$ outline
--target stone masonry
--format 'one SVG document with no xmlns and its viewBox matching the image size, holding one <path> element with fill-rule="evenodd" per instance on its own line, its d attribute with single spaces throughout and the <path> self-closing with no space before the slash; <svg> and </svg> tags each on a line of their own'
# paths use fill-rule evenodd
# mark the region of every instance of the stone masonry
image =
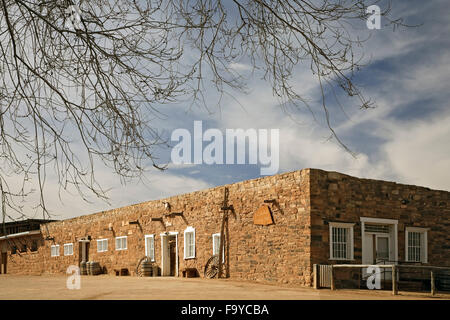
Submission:
<svg viewBox="0 0 450 320">
<path fill-rule="evenodd" d="M 353 177 L 343 174 L 315 169 L 304 169 L 295 171 L 152 201 L 42 225 L 38 251 L 12 255 L 8 250 L 8 274 L 32 274 L 65 273 L 68 265 L 78 265 L 80 260 L 79 239 L 90 236 L 89 260 L 98 262 L 111 274 L 118 268 L 127 268 L 133 276 L 137 261 L 145 255 L 145 235 L 153 234 L 155 238 L 155 262 L 161 266 L 161 234 L 167 231 L 177 232 L 178 276 L 184 268 L 195 268 L 202 277 L 205 264 L 212 254 L 213 246 L 212 235 L 220 232 L 222 217 L 222 207 L 225 187 L 229 189 L 228 203 L 234 207 L 234 214 L 230 213 L 227 233 L 226 250 L 229 266 L 229 276 L 233 279 L 286 283 L 308 286 L 312 285 L 312 265 L 318 263 L 340 263 L 330 259 L 329 222 L 354 223 L 354 261 L 340 261 L 346 263 L 361 263 L 361 236 L 360 217 L 398 219 L 398 252 L 399 260 L 405 257 L 404 231 L 406 226 L 418 226 L 428 228 L 428 264 L 450 266 L 450 192 L 431 190 L 427 188 Z M 264 200 L 276 200 L 270 205 L 274 223 L 266 226 L 253 224 L 253 213 L 264 204 Z M 184 230 L 189 226 L 195 228 L 195 258 L 184 259 Z M 163 217 L 164 224 L 151 218 L 161 218 L 167 211 L 163 202 L 169 202 L 171 212 L 183 212 L 183 216 Z M 127 236 L 127 250 L 115 250 L 115 237 Z M 98 252 L 96 239 L 108 238 L 108 252 Z M 60 244 L 60 257 L 50 257 L 51 244 Z M 73 243 L 73 255 L 63 256 L 64 243 Z M 129 224 L 137 219 L 140 224 Z M 48 235 L 55 240 L 44 240 Z"/>
</svg>

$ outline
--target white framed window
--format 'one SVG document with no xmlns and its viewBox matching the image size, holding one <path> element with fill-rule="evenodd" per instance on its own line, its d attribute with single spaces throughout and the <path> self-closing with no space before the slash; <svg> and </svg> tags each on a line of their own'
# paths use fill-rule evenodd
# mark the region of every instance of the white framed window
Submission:
<svg viewBox="0 0 450 320">
<path fill-rule="evenodd" d="M 212 235 L 213 255 L 219 255 L 220 249 L 220 233 L 216 233 Z M 225 246 L 223 249 L 223 262 L 225 259 Z"/>
<path fill-rule="evenodd" d="M 127 236 L 123 236 L 119 237 L 116 237 L 116 250 L 126 250 L 127 248 Z"/>
<path fill-rule="evenodd" d="M 353 232 L 354 223 L 347 223 L 329 222 L 330 244 L 330 260 L 353 260 L 354 243 L 354 239 Z"/>
<path fill-rule="evenodd" d="M 184 232 L 184 259 L 196 258 L 195 257 L 195 229 L 192 227 L 188 227 Z"/>
<path fill-rule="evenodd" d="M 73 255 L 73 243 L 66 243 L 68 244 L 64 244 L 63 249 L 64 247 L 64 256 Z"/>
<path fill-rule="evenodd" d="M 419 262 L 426 263 L 428 262 L 427 241 L 427 234 L 428 228 L 410 227 L 406 227 L 405 232 L 405 260 L 411 262 Z"/>
<path fill-rule="evenodd" d="M 145 235 L 145 254 L 152 262 L 155 261 L 155 253 L 154 240 L 154 236 L 153 234 L 151 235 Z"/>
<path fill-rule="evenodd" d="M 59 253 L 60 249 L 59 251 L 60 246 L 58 245 L 52 245 L 51 248 L 51 256 L 54 257 L 58 256 L 61 254 Z"/>
<path fill-rule="evenodd" d="M 101 239 L 97 240 L 97 252 L 104 252 L 108 251 L 108 239 Z"/>
</svg>

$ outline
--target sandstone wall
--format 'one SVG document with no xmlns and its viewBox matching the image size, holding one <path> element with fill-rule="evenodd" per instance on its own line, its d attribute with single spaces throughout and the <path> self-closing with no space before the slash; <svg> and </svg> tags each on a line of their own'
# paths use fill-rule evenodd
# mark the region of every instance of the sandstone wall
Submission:
<svg viewBox="0 0 450 320">
<path fill-rule="evenodd" d="M 335 172 L 328 172 L 321 170 L 311 169 L 311 247 L 311 262 L 327 264 L 340 262 L 330 260 L 329 237 L 329 222 L 346 222 L 355 223 L 354 230 L 354 260 L 350 263 L 361 263 L 362 255 L 361 226 L 360 217 L 366 217 L 392 219 L 398 220 L 398 260 L 405 261 L 405 227 L 419 227 L 428 228 L 428 265 L 450 266 L 450 192 L 433 190 L 428 188 L 383 181 L 357 178 Z M 342 263 L 349 263 L 347 260 Z"/>
<path fill-rule="evenodd" d="M 80 253 L 78 239 L 90 236 L 89 260 L 97 261 L 111 273 L 117 268 L 128 268 L 133 275 L 138 260 L 145 255 L 144 235 L 155 234 L 155 262 L 161 267 L 161 233 L 168 231 L 178 232 L 178 256 L 180 276 L 182 268 L 189 267 L 196 268 L 202 277 L 205 264 L 212 253 L 212 234 L 220 232 L 224 186 L 229 188 L 228 204 L 234 207 L 235 215 L 230 214 L 228 227 L 229 233 L 228 249 L 230 277 L 236 279 L 291 283 L 311 285 L 310 246 L 309 183 L 309 169 L 297 171 L 233 184 L 130 206 L 52 223 L 41 226 L 42 237 L 51 236 L 55 241 L 44 241 L 38 252 L 20 256 L 14 255 L 8 261 L 8 273 L 30 273 L 34 274 L 57 273 L 64 273 L 69 265 L 78 265 Z M 271 205 L 274 224 L 267 226 L 253 225 L 253 214 L 267 199 L 275 199 L 276 203 Z M 195 228 L 196 236 L 196 258 L 184 260 L 184 230 L 189 226 Z M 150 219 L 162 217 L 166 212 L 163 201 L 170 202 L 172 212 L 184 212 L 183 216 L 163 218 L 166 226 Z M 114 238 L 118 236 L 128 236 L 128 250 L 116 251 Z M 108 238 L 108 252 L 97 252 L 97 239 Z M 63 256 L 63 247 L 64 243 L 73 243 L 74 254 L 70 256 Z M 60 245 L 60 257 L 50 257 L 50 246 L 55 243 Z M 134 220 L 139 220 L 140 225 L 128 224 Z M 107 230 L 111 223 L 113 231 Z"/>
</svg>

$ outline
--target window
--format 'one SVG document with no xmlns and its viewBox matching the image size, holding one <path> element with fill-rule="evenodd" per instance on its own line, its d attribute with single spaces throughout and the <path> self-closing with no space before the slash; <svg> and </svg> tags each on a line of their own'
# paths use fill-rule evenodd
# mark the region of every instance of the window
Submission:
<svg viewBox="0 0 450 320">
<path fill-rule="evenodd" d="M 376 259 L 379 260 L 389 260 L 389 237 L 387 236 L 377 235 L 376 238 Z"/>
<path fill-rule="evenodd" d="M 127 248 L 127 236 L 124 236 L 120 237 L 116 237 L 116 250 L 126 250 Z"/>
<path fill-rule="evenodd" d="M 212 235 L 213 245 L 213 255 L 219 255 L 220 249 L 220 233 L 216 233 Z M 225 259 L 225 246 L 223 249 L 223 262 Z"/>
<path fill-rule="evenodd" d="M 108 249 L 108 239 L 99 239 L 101 240 L 97 240 L 97 252 L 106 252 Z"/>
<path fill-rule="evenodd" d="M 365 232 L 380 233 L 384 233 L 389 234 L 390 230 L 390 229 L 389 225 L 379 224 L 373 224 L 365 223 Z"/>
<path fill-rule="evenodd" d="M 36 252 L 38 249 L 38 244 L 37 240 L 33 240 L 32 243 L 30 251 L 32 252 Z"/>
<path fill-rule="evenodd" d="M 406 261 L 413 262 L 418 262 L 427 263 L 427 228 L 407 227 L 406 228 L 405 232 L 406 236 L 405 242 L 406 246 L 405 250 L 406 256 Z"/>
<path fill-rule="evenodd" d="M 51 256 L 54 257 L 59 256 L 59 247 L 61 246 L 57 245 L 52 245 L 51 248 Z"/>
<path fill-rule="evenodd" d="M 353 260 L 353 250 L 354 246 L 353 241 L 353 223 L 342 223 L 330 222 L 330 259 L 335 260 Z"/>
<path fill-rule="evenodd" d="M 188 227 L 184 232 L 184 258 L 186 259 L 195 258 L 195 229 L 191 227 Z"/>
<path fill-rule="evenodd" d="M 26 244 L 22 244 L 19 251 L 22 253 L 27 252 L 27 245 Z"/>
<path fill-rule="evenodd" d="M 73 244 L 71 243 L 67 243 L 69 244 L 64 244 L 64 256 L 73 255 Z"/>
<path fill-rule="evenodd" d="M 145 254 L 150 260 L 151 261 L 155 261 L 155 257 L 154 242 L 154 235 L 146 235 L 145 238 Z"/>
</svg>

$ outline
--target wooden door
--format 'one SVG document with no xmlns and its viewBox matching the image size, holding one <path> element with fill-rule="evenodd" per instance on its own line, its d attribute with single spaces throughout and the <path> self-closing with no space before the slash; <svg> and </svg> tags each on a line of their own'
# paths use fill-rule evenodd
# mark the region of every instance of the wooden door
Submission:
<svg viewBox="0 0 450 320">
<path fill-rule="evenodd" d="M 0 274 L 6 274 L 7 272 L 7 254 L 6 252 L 2 252 L 1 255 L 1 261 L 0 270 Z"/>
</svg>

